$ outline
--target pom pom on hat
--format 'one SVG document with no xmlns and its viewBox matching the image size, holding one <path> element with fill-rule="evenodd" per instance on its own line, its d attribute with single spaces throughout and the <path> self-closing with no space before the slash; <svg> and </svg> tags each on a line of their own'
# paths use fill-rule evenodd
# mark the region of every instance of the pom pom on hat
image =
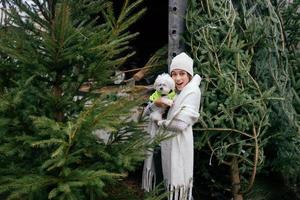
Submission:
<svg viewBox="0 0 300 200">
<path fill-rule="evenodd" d="M 186 53 L 182 52 L 173 58 L 170 65 L 170 73 L 175 69 L 179 69 L 184 70 L 190 74 L 192 77 L 193 75 L 193 59 L 189 57 Z"/>
</svg>

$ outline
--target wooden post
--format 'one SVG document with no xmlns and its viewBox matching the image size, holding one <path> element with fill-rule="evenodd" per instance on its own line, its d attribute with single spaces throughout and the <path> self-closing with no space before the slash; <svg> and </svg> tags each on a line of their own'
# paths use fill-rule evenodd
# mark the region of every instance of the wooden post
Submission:
<svg viewBox="0 0 300 200">
<path fill-rule="evenodd" d="M 184 50 L 184 44 L 181 39 L 182 33 L 184 32 L 185 24 L 184 22 L 185 18 L 187 4 L 187 0 L 169 0 L 169 20 L 168 41 L 168 65 L 170 65 L 170 63 L 173 57 L 174 57 L 180 53 Z"/>
</svg>

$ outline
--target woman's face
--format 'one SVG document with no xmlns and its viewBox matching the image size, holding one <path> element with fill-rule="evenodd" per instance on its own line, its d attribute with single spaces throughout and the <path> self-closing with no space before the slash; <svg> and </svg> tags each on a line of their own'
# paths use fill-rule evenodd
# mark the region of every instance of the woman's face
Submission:
<svg viewBox="0 0 300 200">
<path fill-rule="evenodd" d="M 173 71 L 172 69 L 171 76 L 172 78 L 175 82 L 175 86 L 178 91 L 180 91 L 187 85 L 190 80 L 189 74 L 185 71 L 180 69 L 174 69 Z"/>
</svg>

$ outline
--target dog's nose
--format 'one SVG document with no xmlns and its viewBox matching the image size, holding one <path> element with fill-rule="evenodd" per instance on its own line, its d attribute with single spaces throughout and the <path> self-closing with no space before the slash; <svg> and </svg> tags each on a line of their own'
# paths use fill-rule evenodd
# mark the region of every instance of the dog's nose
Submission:
<svg viewBox="0 0 300 200">
<path fill-rule="evenodd" d="M 158 89 L 162 91 L 163 89 L 163 87 L 161 87 Z"/>
</svg>

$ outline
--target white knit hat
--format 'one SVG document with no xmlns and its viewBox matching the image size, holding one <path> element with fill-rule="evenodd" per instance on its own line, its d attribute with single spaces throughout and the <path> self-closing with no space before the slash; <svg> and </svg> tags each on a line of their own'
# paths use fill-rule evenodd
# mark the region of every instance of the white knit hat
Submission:
<svg viewBox="0 0 300 200">
<path fill-rule="evenodd" d="M 192 77 L 193 75 L 193 59 L 189 57 L 186 53 L 182 52 L 173 58 L 170 65 L 170 73 L 175 69 L 179 69 L 184 70 L 190 74 Z"/>
</svg>

